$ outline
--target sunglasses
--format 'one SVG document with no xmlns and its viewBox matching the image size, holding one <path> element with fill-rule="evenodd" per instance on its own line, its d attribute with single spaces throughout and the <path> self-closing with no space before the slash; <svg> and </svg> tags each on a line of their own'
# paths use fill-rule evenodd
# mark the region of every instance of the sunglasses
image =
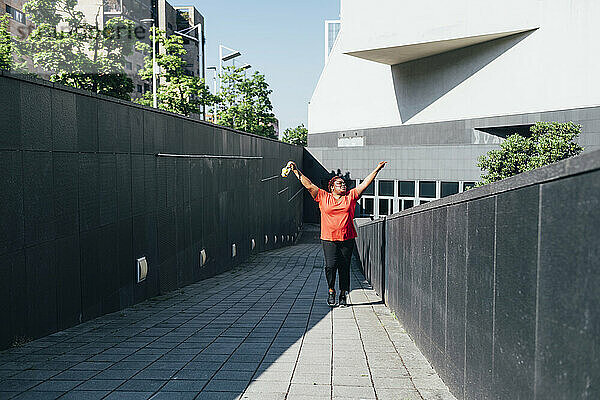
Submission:
<svg viewBox="0 0 600 400">
<path fill-rule="evenodd" d="M 335 184 L 334 182 L 334 186 L 341 187 L 341 186 L 345 186 L 347 185 L 343 182 L 339 183 L 340 182 L 336 182 Z"/>
</svg>

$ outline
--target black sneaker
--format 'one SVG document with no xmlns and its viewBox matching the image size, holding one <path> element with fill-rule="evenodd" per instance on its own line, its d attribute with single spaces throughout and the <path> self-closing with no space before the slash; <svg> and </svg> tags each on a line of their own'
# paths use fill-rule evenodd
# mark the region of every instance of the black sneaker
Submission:
<svg viewBox="0 0 600 400">
<path fill-rule="evenodd" d="M 327 303 L 330 307 L 334 307 L 336 305 L 335 298 L 335 291 L 329 291 L 328 296 Z"/>
<path fill-rule="evenodd" d="M 345 291 L 341 291 L 340 293 L 339 300 L 339 306 L 342 307 L 346 307 L 347 305 L 346 293 Z"/>
</svg>

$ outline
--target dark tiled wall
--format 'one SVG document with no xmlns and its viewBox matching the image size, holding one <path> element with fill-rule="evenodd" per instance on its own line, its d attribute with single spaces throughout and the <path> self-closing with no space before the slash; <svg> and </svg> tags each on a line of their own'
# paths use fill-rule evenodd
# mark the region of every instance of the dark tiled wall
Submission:
<svg viewBox="0 0 600 400">
<path fill-rule="evenodd" d="M 462 399 L 551 399 L 600 398 L 600 359 L 597 354 L 600 330 L 600 150 L 500 182 L 434 202 L 359 227 L 357 245 L 365 273 L 376 289 L 380 281 L 385 282 L 385 299 L 456 397 Z M 374 247 L 386 249 L 383 257 L 372 257 Z"/>
<path fill-rule="evenodd" d="M 289 244 L 281 241 L 281 235 L 295 235 L 302 221 L 302 196 L 291 197 L 301 189 L 297 179 L 275 178 L 262 183 L 261 179 L 277 176 L 288 159 L 302 164 L 303 148 L 230 130 L 123 102 L 88 94 L 42 82 L 1 75 L 0 84 L 0 239 L 0 348 L 8 347 L 16 338 L 36 338 L 136 303 L 216 274 L 232 267 L 251 255 L 251 238 L 256 240 L 255 252 Z M 183 158 L 157 157 L 159 153 L 225 155 L 263 158 Z M 135 261 L 143 255 L 148 259 L 149 271 L 146 281 L 136 284 Z M 209 257 L 207 265 L 200 267 L 199 254 L 205 248 Z M 237 246 L 237 258 L 231 255 L 234 242 Z"/>
</svg>

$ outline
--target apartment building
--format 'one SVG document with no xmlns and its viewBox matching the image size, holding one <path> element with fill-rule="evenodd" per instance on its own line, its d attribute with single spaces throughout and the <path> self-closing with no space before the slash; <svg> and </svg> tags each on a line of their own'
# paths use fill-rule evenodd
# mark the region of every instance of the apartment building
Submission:
<svg viewBox="0 0 600 400">
<path fill-rule="evenodd" d="M 178 34 L 182 36 L 187 53 L 184 58 L 186 65 L 185 70 L 189 75 L 194 76 L 204 77 L 204 18 L 194 6 L 173 6 L 164 0 L 78 0 L 77 8 L 83 12 L 88 23 L 102 30 L 110 19 L 120 17 L 133 21 L 137 26 L 143 27 L 147 33 L 152 24 L 145 23 L 141 20 L 156 19 L 158 28 L 167 32 L 168 35 Z M 0 8 L 11 16 L 9 27 L 10 32 L 16 37 L 22 39 L 26 38 L 33 28 L 33 24 L 28 19 L 22 7 L 28 0 L 0 0 Z M 152 90 L 151 82 L 142 80 L 138 73 L 143 68 L 145 55 L 135 49 L 132 55 L 126 57 L 124 68 L 125 72 L 132 78 L 134 85 L 133 98 L 139 98 L 146 92 Z M 158 52 L 165 52 L 164 48 L 159 46 Z M 150 40 L 146 36 L 145 41 L 150 45 Z"/>
</svg>

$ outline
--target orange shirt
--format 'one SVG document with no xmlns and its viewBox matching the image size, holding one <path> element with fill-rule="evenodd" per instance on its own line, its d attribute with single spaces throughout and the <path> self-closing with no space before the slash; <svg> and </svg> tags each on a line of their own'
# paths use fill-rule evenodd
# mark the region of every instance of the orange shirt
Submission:
<svg viewBox="0 0 600 400">
<path fill-rule="evenodd" d="M 321 239 L 331 241 L 345 241 L 356 237 L 357 235 L 353 222 L 354 213 L 356 204 L 359 197 L 357 190 L 355 189 L 350 190 L 347 194 L 336 200 L 332 194 L 321 189 L 319 189 L 318 193 L 314 200 L 318 202 L 321 213 Z"/>
</svg>

